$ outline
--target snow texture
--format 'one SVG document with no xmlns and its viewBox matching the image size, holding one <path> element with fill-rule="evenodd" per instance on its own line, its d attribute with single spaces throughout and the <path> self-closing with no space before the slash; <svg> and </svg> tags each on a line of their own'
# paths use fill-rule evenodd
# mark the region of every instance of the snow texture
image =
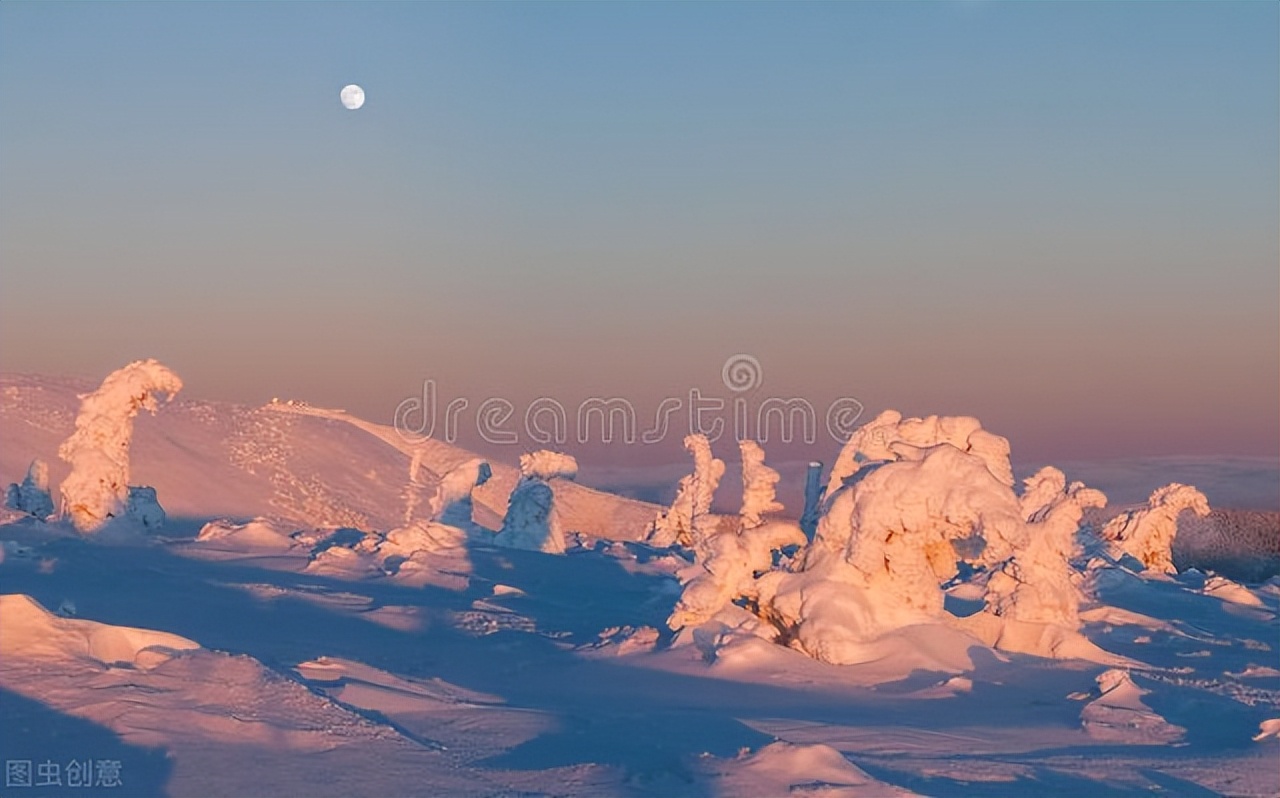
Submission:
<svg viewBox="0 0 1280 798">
<path fill-rule="evenodd" d="M 55 511 L 49 488 L 48 465 L 42 460 L 37 458 L 31 462 L 25 477 L 20 484 L 10 484 L 6 490 L 5 507 L 23 512 L 42 519 L 47 517 Z"/>
<path fill-rule="evenodd" d="M 1173 543 L 1178 531 L 1178 517 L 1188 509 L 1201 518 L 1209 516 L 1210 510 L 1206 497 L 1196 488 L 1178 483 L 1172 483 L 1154 491 L 1149 498 L 1147 507 L 1125 513 L 1115 517 L 1102 528 L 1102 537 L 1113 542 L 1115 555 L 1128 554 L 1141 562 L 1146 569 L 1160 573 L 1177 573 L 1172 554 Z"/>
<path fill-rule="evenodd" d="M 131 363 L 107 376 L 99 388 L 84 396 L 73 434 L 60 446 L 59 457 L 71 465 L 71 472 L 61 485 L 62 512 L 80 532 L 94 532 L 110 519 L 125 513 L 130 504 L 129 481 L 129 449 L 133 432 L 133 421 L 139 410 L 146 409 L 154 414 L 159 407 L 157 397 L 172 398 L 183 386 L 178 376 L 154 359 Z M 154 518 L 154 513 L 149 507 L 140 509 L 144 516 Z"/>
</svg>

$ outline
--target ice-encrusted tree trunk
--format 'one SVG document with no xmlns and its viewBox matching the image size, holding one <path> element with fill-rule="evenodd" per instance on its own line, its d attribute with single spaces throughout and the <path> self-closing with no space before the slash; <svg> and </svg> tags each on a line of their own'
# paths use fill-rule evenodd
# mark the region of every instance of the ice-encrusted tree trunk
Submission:
<svg viewBox="0 0 1280 798">
<path fill-rule="evenodd" d="M 43 460 L 37 458 L 32 461 L 21 484 L 10 484 L 7 489 L 5 503 L 7 507 L 27 513 L 41 519 L 45 518 L 53 513 L 54 507 L 49 487 L 48 466 Z"/>
<path fill-rule="evenodd" d="M 73 433 L 60 447 L 59 456 L 71 465 L 71 472 L 61 485 L 61 512 L 81 532 L 94 532 L 112 518 L 124 514 L 129 506 L 129 451 L 133 430 L 133 421 L 139 411 L 145 409 L 154 414 L 159 407 L 158 398 L 170 399 L 182 389 L 182 381 L 176 374 L 154 359 L 131 363 L 107 376 L 97 390 L 81 396 L 82 402 Z"/>
<path fill-rule="evenodd" d="M 1202 517 L 1209 516 L 1210 508 L 1206 497 L 1196 488 L 1178 483 L 1172 483 L 1154 491 L 1149 498 L 1147 507 L 1125 513 L 1114 518 L 1103 527 L 1101 534 L 1103 538 L 1112 542 L 1114 555 L 1126 553 L 1143 563 L 1146 569 L 1162 573 L 1177 573 L 1172 558 L 1172 546 L 1178 530 L 1178 517 L 1187 509 Z"/>
<path fill-rule="evenodd" d="M 806 536 L 810 541 L 814 537 L 820 516 L 820 510 L 825 491 L 821 483 L 822 462 L 814 461 L 808 463 L 804 493 L 804 507 L 800 521 L 800 525 Z"/>
<path fill-rule="evenodd" d="M 499 545 L 558 554 L 565 551 L 564 529 L 555 507 L 555 495 L 551 482 L 557 479 L 573 479 L 577 473 L 577 461 L 570 455 L 545 450 L 522 455 L 520 459 L 522 476 L 511 494 L 501 530 L 493 540 Z"/>
<path fill-rule="evenodd" d="M 659 515 L 650 536 L 650 542 L 658 546 L 669 546 L 677 543 L 688 546 L 695 546 L 698 540 L 707 538 L 715 533 L 715 521 L 710 513 L 713 497 L 725 470 L 725 462 L 713 457 L 709 441 L 705 435 L 695 434 L 684 438 L 684 446 L 694 458 L 694 471 L 680 480 L 675 498 L 670 508 Z"/>
</svg>

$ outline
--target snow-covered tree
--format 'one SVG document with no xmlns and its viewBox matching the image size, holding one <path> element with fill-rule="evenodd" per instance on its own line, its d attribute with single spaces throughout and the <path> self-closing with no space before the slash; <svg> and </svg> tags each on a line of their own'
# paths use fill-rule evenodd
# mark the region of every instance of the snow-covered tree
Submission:
<svg viewBox="0 0 1280 798">
<path fill-rule="evenodd" d="M 94 392 L 81 396 L 82 402 L 74 432 L 60 447 L 59 456 L 71 465 L 71 472 L 61 486 L 61 512 L 82 532 L 96 531 L 110 519 L 125 513 L 129 505 L 129 450 L 133 429 L 133 421 L 139 410 L 146 409 L 154 414 L 159 407 L 157 397 L 172 398 L 183 386 L 178 376 L 154 359 L 132 363 L 110 374 Z"/>
<path fill-rule="evenodd" d="M 1153 491 L 1146 507 L 1118 515 L 1105 525 L 1102 531 L 1102 537 L 1112 542 L 1115 554 L 1126 553 L 1141 561 L 1148 570 L 1163 573 L 1177 573 L 1172 558 L 1172 546 L 1178 530 L 1178 518 L 1185 511 L 1189 510 L 1199 517 L 1209 516 L 1210 508 L 1206 498 L 1197 488 L 1177 483 L 1172 483 Z"/>
<path fill-rule="evenodd" d="M 431 511 L 431 519 L 465 527 L 472 520 L 473 495 L 474 489 L 484 484 L 492 477 L 492 469 L 488 462 L 479 458 L 472 458 L 450 469 L 440 479 L 430 503 Z"/>
<path fill-rule="evenodd" d="M 756 441 L 744 440 L 739 442 L 742 466 L 743 498 L 740 516 L 743 529 L 758 527 L 763 523 L 765 514 L 781 511 L 785 507 L 776 500 L 776 486 L 780 479 L 780 473 L 764 464 L 765 453 Z"/>
<path fill-rule="evenodd" d="M 684 447 L 694 457 L 694 471 L 680 480 L 675 499 L 670 508 L 659 515 L 650 536 L 650 542 L 658 546 L 667 546 L 677 543 L 688 546 L 694 546 L 697 540 L 707 538 L 714 534 L 716 521 L 710 513 L 713 497 L 725 470 L 725 462 L 713 457 L 709 441 L 704 434 L 688 435 L 684 440 Z"/>
<path fill-rule="evenodd" d="M 1046 467 L 1024 481 L 1024 492 L 1019 501 L 1028 529 L 1025 541 L 988 581 L 986 599 L 987 609 L 995 615 L 1032 623 L 1050 624 L 1073 632 L 1079 628 L 1079 605 L 1081 597 L 1071 562 L 1075 547 L 1075 540 L 1085 509 L 1106 506 L 1105 495 L 1078 482 L 1067 485 L 1065 475 L 1056 468 Z"/>
<path fill-rule="evenodd" d="M 977 456 L 1000 482 L 1011 487 L 1014 480 L 1009 460 L 1010 448 L 1007 439 L 983 430 L 978 419 L 965 416 L 947 417 L 933 416 L 903 419 L 898 411 L 886 410 L 870 422 L 857 429 L 841 450 L 833 467 L 825 493 L 829 500 L 852 477 L 868 463 L 901 459 L 894 453 L 894 445 L 902 443 L 920 449 L 925 449 L 941 443 L 947 443 L 964 452 Z"/>
<path fill-rule="evenodd" d="M 543 450 L 521 456 L 521 477 L 511 494 L 502 529 L 494 538 L 494 542 L 502 546 L 543 551 L 547 553 L 563 553 L 565 549 L 564 530 L 555 506 L 555 495 L 551 482 L 557 479 L 573 479 L 577 472 L 576 460 L 570 455 Z"/>
<path fill-rule="evenodd" d="M 757 599 L 756 578 L 774 566 L 774 552 L 789 546 L 802 546 L 808 541 L 799 526 L 791 521 L 765 519 L 764 514 L 782 510 L 783 506 L 776 501 L 775 487 L 780 478 L 776 470 L 764 465 L 764 451 L 754 441 L 742 441 L 743 501 L 738 524 L 693 525 L 702 531 L 695 536 L 695 564 L 681 575 L 687 583 L 668 624 L 673 630 L 696 626 L 709 620 L 738 599 L 754 605 Z"/>
<path fill-rule="evenodd" d="M 34 459 L 31 464 L 21 484 L 10 484 L 6 490 L 5 506 L 11 509 L 18 510 L 43 519 L 52 514 L 54 507 L 49 488 L 48 466 L 42 459 Z"/>
</svg>

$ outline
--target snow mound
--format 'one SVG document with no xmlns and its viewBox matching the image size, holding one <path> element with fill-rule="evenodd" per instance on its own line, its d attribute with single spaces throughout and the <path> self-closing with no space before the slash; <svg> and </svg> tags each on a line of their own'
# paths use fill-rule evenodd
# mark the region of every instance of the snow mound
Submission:
<svg viewBox="0 0 1280 798">
<path fill-rule="evenodd" d="M 61 485 L 62 511 L 80 532 L 94 532 L 110 519 L 124 513 L 129 504 L 129 449 L 133 433 L 133 419 L 143 408 L 154 414 L 158 408 L 157 396 L 173 397 L 183 386 L 179 377 L 156 360 L 133 362 L 107 376 L 97 390 L 83 396 L 74 431 L 62 444 L 57 454 L 72 467 L 70 473 Z"/>
<path fill-rule="evenodd" d="M 765 746 L 759 750 L 730 761 L 719 781 L 722 793 L 737 796 L 776 796 L 797 795 L 846 796 L 909 796 L 914 794 L 875 779 L 851 763 L 836 749 L 824 744 L 796 744 L 779 741 Z"/>
<path fill-rule="evenodd" d="M 1101 532 L 1103 538 L 1112 542 L 1115 556 L 1127 554 L 1141 562 L 1146 569 L 1161 573 L 1176 573 L 1172 555 L 1173 543 L 1178 531 L 1178 518 L 1185 511 L 1190 510 L 1200 517 L 1209 516 L 1210 510 L 1206 497 L 1195 488 L 1177 483 L 1172 483 L 1154 491 L 1150 496 L 1147 507 L 1127 512 L 1115 517 L 1104 526 Z"/>
<path fill-rule="evenodd" d="M 1150 692 L 1135 684 L 1127 670 L 1111 669 L 1100 674 L 1096 679 L 1101 695 L 1088 703 L 1081 712 L 1082 725 L 1091 738 L 1107 742 L 1151 744 L 1168 744 L 1180 740 L 1185 734 L 1186 729 L 1169 723 L 1144 703 L 1143 697 Z"/>
<path fill-rule="evenodd" d="M 198 643 L 170 633 L 112 625 L 86 620 L 61 618 L 51 613 L 30 596 L 22 594 L 0 595 L 0 656 L 16 659 L 53 660 L 92 660 L 107 666 L 123 664 L 147 670 L 169 659 L 172 652 L 201 648 Z"/>
<path fill-rule="evenodd" d="M 21 484 L 10 484 L 6 490 L 5 507 L 23 512 L 41 519 L 46 518 L 55 511 L 49 487 L 48 466 L 43 460 L 37 458 L 32 461 Z"/>
<path fill-rule="evenodd" d="M 274 552 L 285 551 L 294 547 L 297 543 L 286 530 L 267 518 L 256 518 L 244 524 L 238 524 L 225 519 L 213 521 L 204 525 L 196 537 L 198 543 L 215 544 L 217 548 L 247 552 L 263 551 Z"/>
<path fill-rule="evenodd" d="M 1221 576 L 1212 576 L 1207 580 L 1202 588 L 1203 593 L 1230 603 L 1253 607 L 1265 607 L 1264 602 L 1245 587 Z"/>
</svg>

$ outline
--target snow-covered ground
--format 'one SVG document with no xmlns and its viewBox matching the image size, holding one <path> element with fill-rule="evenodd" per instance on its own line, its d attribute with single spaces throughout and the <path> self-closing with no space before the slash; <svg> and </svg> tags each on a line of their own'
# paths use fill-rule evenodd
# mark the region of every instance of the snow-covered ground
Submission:
<svg viewBox="0 0 1280 798">
<path fill-rule="evenodd" d="M 95 533 L 13 508 L 0 517 L 0 732 L 8 795 L 975 795 L 1276 795 L 1280 790 L 1280 580 L 1246 583 L 1188 568 L 1209 561 L 1260 563 L 1259 578 L 1275 573 L 1277 515 L 1180 514 L 1169 575 L 1125 556 L 1123 519 L 1108 542 L 1093 494 L 1044 471 L 1024 487 L 1010 485 L 1006 444 L 967 419 L 889 421 L 833 481 L 816 543 L 797 549 L 799 505 L 777 515 L 770 494 L 776 475 L 750 446 L 744 517 L 707 513 L 705 457 L 689 476 L 686 501 L 672 510 L 586 488 L 551 454 L 480 468 L 473 454 L 437 441 L 411 445 L 385 427 L 302 404 L 243 407 L 180 395 L 156 414 L 135 417 L 124 473 L 129 482 L 152 487 L 166 520 L 157 530 L 125 512 Z M 93 385 L 46 377 L 0 377 L 0 478 L 57 496 L 71 469 L 59 454 Z M 948 563 L 976 530 L 987 537 L 987 550 Z M 901 541 L 916 534 L 930 552 L 913 560 Z M 910 577 L 929 589 L 894 597 Z M 524 540 L 541 528 L 564 545 Z M 882 574 L 864 561 L 871 550 L 886 563 Z M 719 475 L 721 494 L 740 489 Z M 717 458 L 737 454 L 722 441 Z"/>
</svg>

